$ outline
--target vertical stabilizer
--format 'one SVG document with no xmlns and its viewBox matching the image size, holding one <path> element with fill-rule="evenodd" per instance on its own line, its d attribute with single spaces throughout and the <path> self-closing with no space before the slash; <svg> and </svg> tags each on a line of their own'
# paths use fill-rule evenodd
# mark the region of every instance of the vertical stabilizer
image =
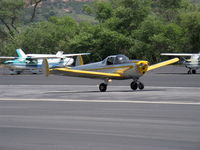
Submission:
<svg viewBox="0 0 200 150">
<path fill-rule="evenodd" d="M 17 55 L 21 58 L 26 58 L 27 57 L 25 53 L 24 53 L 22 49 L 16 49 Z"/>
<path fill-rule="evenodd" d="M 43 59 L 42 68 L 42 73 L 44 73 L 47 78 L 49 74 L 49 66 L 48 61 L 45 57 L 45 59 Z"/>
<path fill-rule="evenodd" d="M 56 54 L 56 56 L 60 57 L 61 56 L 62 56 L 64 52 L 62 51 L 58 51 Z"/>
<path fill-rule="evenodd" d="M 84 64 L 83 59 L 81 55 L 79 55 L 78 57 L 77 55 L 75 66 L 79 66 Z"/>
</svg>

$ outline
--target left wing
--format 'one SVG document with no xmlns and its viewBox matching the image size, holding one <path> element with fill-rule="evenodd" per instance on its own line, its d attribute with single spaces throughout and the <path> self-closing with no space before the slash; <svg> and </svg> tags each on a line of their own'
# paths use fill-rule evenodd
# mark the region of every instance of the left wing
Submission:
<svg viewBox="0 0 200 150">
<path fill-rule="evenodd" d="M 51 69 L 49 70 L 50 74 L 52 71 L 54 74 L 58 74 L 70 76 L 77 77 L 95 78 L 119 78 L 124 76 L 118 73 L 106 73 L 100 72 L 90 71 L 80 70 L 76 70 L 68 68 L 57 68 L 55 69 Z"/>
<path fill-rule="evenodd" d="M 64 57 L 68 57 L 79 56 L 86 55 L 90 55 L 90 53 L 79 53 L 77 54 L 63 54 L 60 56 Z"/>
<path fill-rule="evenodd" d="M 173 59 L 172 59 L 162 62 L 149 66 L 147 71 L 148 71 L 158 68 L 171 64 L 172 64 L 179 61 L 179 58 L 175 58 Z"/>
<path fill-rule="evenodd" d="M 31 54 L 27 55 L 28 57 L 26 58 L 33 59 L 37 59 L 52 58 L 63 58 L 77 56 L 88 55 L 91 53 L 85 53 L 71 54 L 57 54 L 62 51 L 57 51 L 59 52 L 55 55 L 53 55 L 49 54 L 51 55 L 39 54 Z"/>
<path fill-rule="evenodd" d="M 20 57 L 13 57 L 1 56 L 0 59 L 16 59 Z"/>
</svg>

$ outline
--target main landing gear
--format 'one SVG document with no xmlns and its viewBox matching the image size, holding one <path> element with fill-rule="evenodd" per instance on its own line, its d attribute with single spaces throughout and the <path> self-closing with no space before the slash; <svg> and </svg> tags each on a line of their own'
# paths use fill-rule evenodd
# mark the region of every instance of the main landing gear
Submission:
<svg viewBox="0 0 200 150">
<path fill-rule="evenodd" d="M 137 90 L 138 89 L 143 90 L 144 88 L 144 84 L 139 81 L 136 80 L 134 81 L 130 84 L 131 89 L 133 90 Z M 99 87 L 100 92 L 106 92 L 108 83 L 109 82 L 113 81 L 111 80 L 105 80 L 105 82 L 100 84 Z"/>
<path fill-rule="evenodd" d="M 190 74 L 196 74 L 196 70 L 189 69 L 187 73 Z"/>
<path fill-rule="evenodd" d="M 107 89 L 107 84 L 103 83 L 102 82 L 99 86 L 99 90 L 102 92 L 105 92 Z"/>
<path fill-rule="evenodd" d="M 113 81 L 110 79 L 105 79 L 103 84 L 102 82 L 99 86 L 100 93 L 101 92 L 106 92 L 108 83 Z"/>
<path fill-rule="evenodd" d="M 141 90 L 145 89 L 144 88 L 144 84 L 138 81 L 133 81 L 130 85 L 131 89 L 133 90 L 137 90 L 137 88 Z"/>
</svg>

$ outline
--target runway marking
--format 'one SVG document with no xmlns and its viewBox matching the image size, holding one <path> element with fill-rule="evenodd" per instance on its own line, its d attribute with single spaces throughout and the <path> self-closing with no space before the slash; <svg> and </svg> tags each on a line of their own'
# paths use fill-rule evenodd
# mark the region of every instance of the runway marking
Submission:
<svg viewBox="0 0 200 150">
<path fill-rule="evenodd" d="M 73 99 L 38 99 L 40 98 L 36 99 L 26 99 L 10 98 L 0 98 L 0 101 L 28 101 L 26 102 L 31 101 L 36 101 L 40 102 L 44 101 L 51 102 L 74 102 L 91 103 L 127 103 L 144 104 L 168 104 L 185 105 L 200 105 L 200 102 L 192 102 L 176 101 L 143 101 L 127 100 L 81 100 L 75 99 L 77 100 Z"/>
</svg>

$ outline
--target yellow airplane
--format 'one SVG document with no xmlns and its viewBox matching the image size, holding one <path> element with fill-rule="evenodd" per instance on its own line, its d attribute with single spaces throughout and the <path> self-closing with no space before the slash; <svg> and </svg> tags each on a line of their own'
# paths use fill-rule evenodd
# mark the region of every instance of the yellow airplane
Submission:
<svg viewBox="0 0 200 150">
<path fill-rule="evenodd" d="M 145 74 L 147 72 L 151 70 L 171 64 L 179 61 L 179 59 L 177 58 L 172 59 L 156 64 L 149 66 L 149 62 L 144 60 L 129 60 L 129 58 L 124 55 L 119 54 L 121 55 L 117 55 L 109 56 L 102 61 L 94 63 L 83 65 L 83 61 L 81 56 L 79 56 L 79 65 L 74 67 L 55 68 L 51 69 L 49 67 L 47 59 L 43 59 L 43 71 L 46 75 L 47 76 L 50 74 L 61 75 L 65 76 L 82 77 L 87 78 L 102 79 L 105 81 L 99 85 L 99 90 L 104 93 L 107 89 L 107 87 L 108 83 L 112 81 L 112 79 L 118 80 L 131 79 L 134 81 L 130 84 L 130 86 L 132 90 L 136 90 L 137 88 L 141 90 L 144 89 L 144 85 L 139 80 L 139 78 Z"/>
</svg>

